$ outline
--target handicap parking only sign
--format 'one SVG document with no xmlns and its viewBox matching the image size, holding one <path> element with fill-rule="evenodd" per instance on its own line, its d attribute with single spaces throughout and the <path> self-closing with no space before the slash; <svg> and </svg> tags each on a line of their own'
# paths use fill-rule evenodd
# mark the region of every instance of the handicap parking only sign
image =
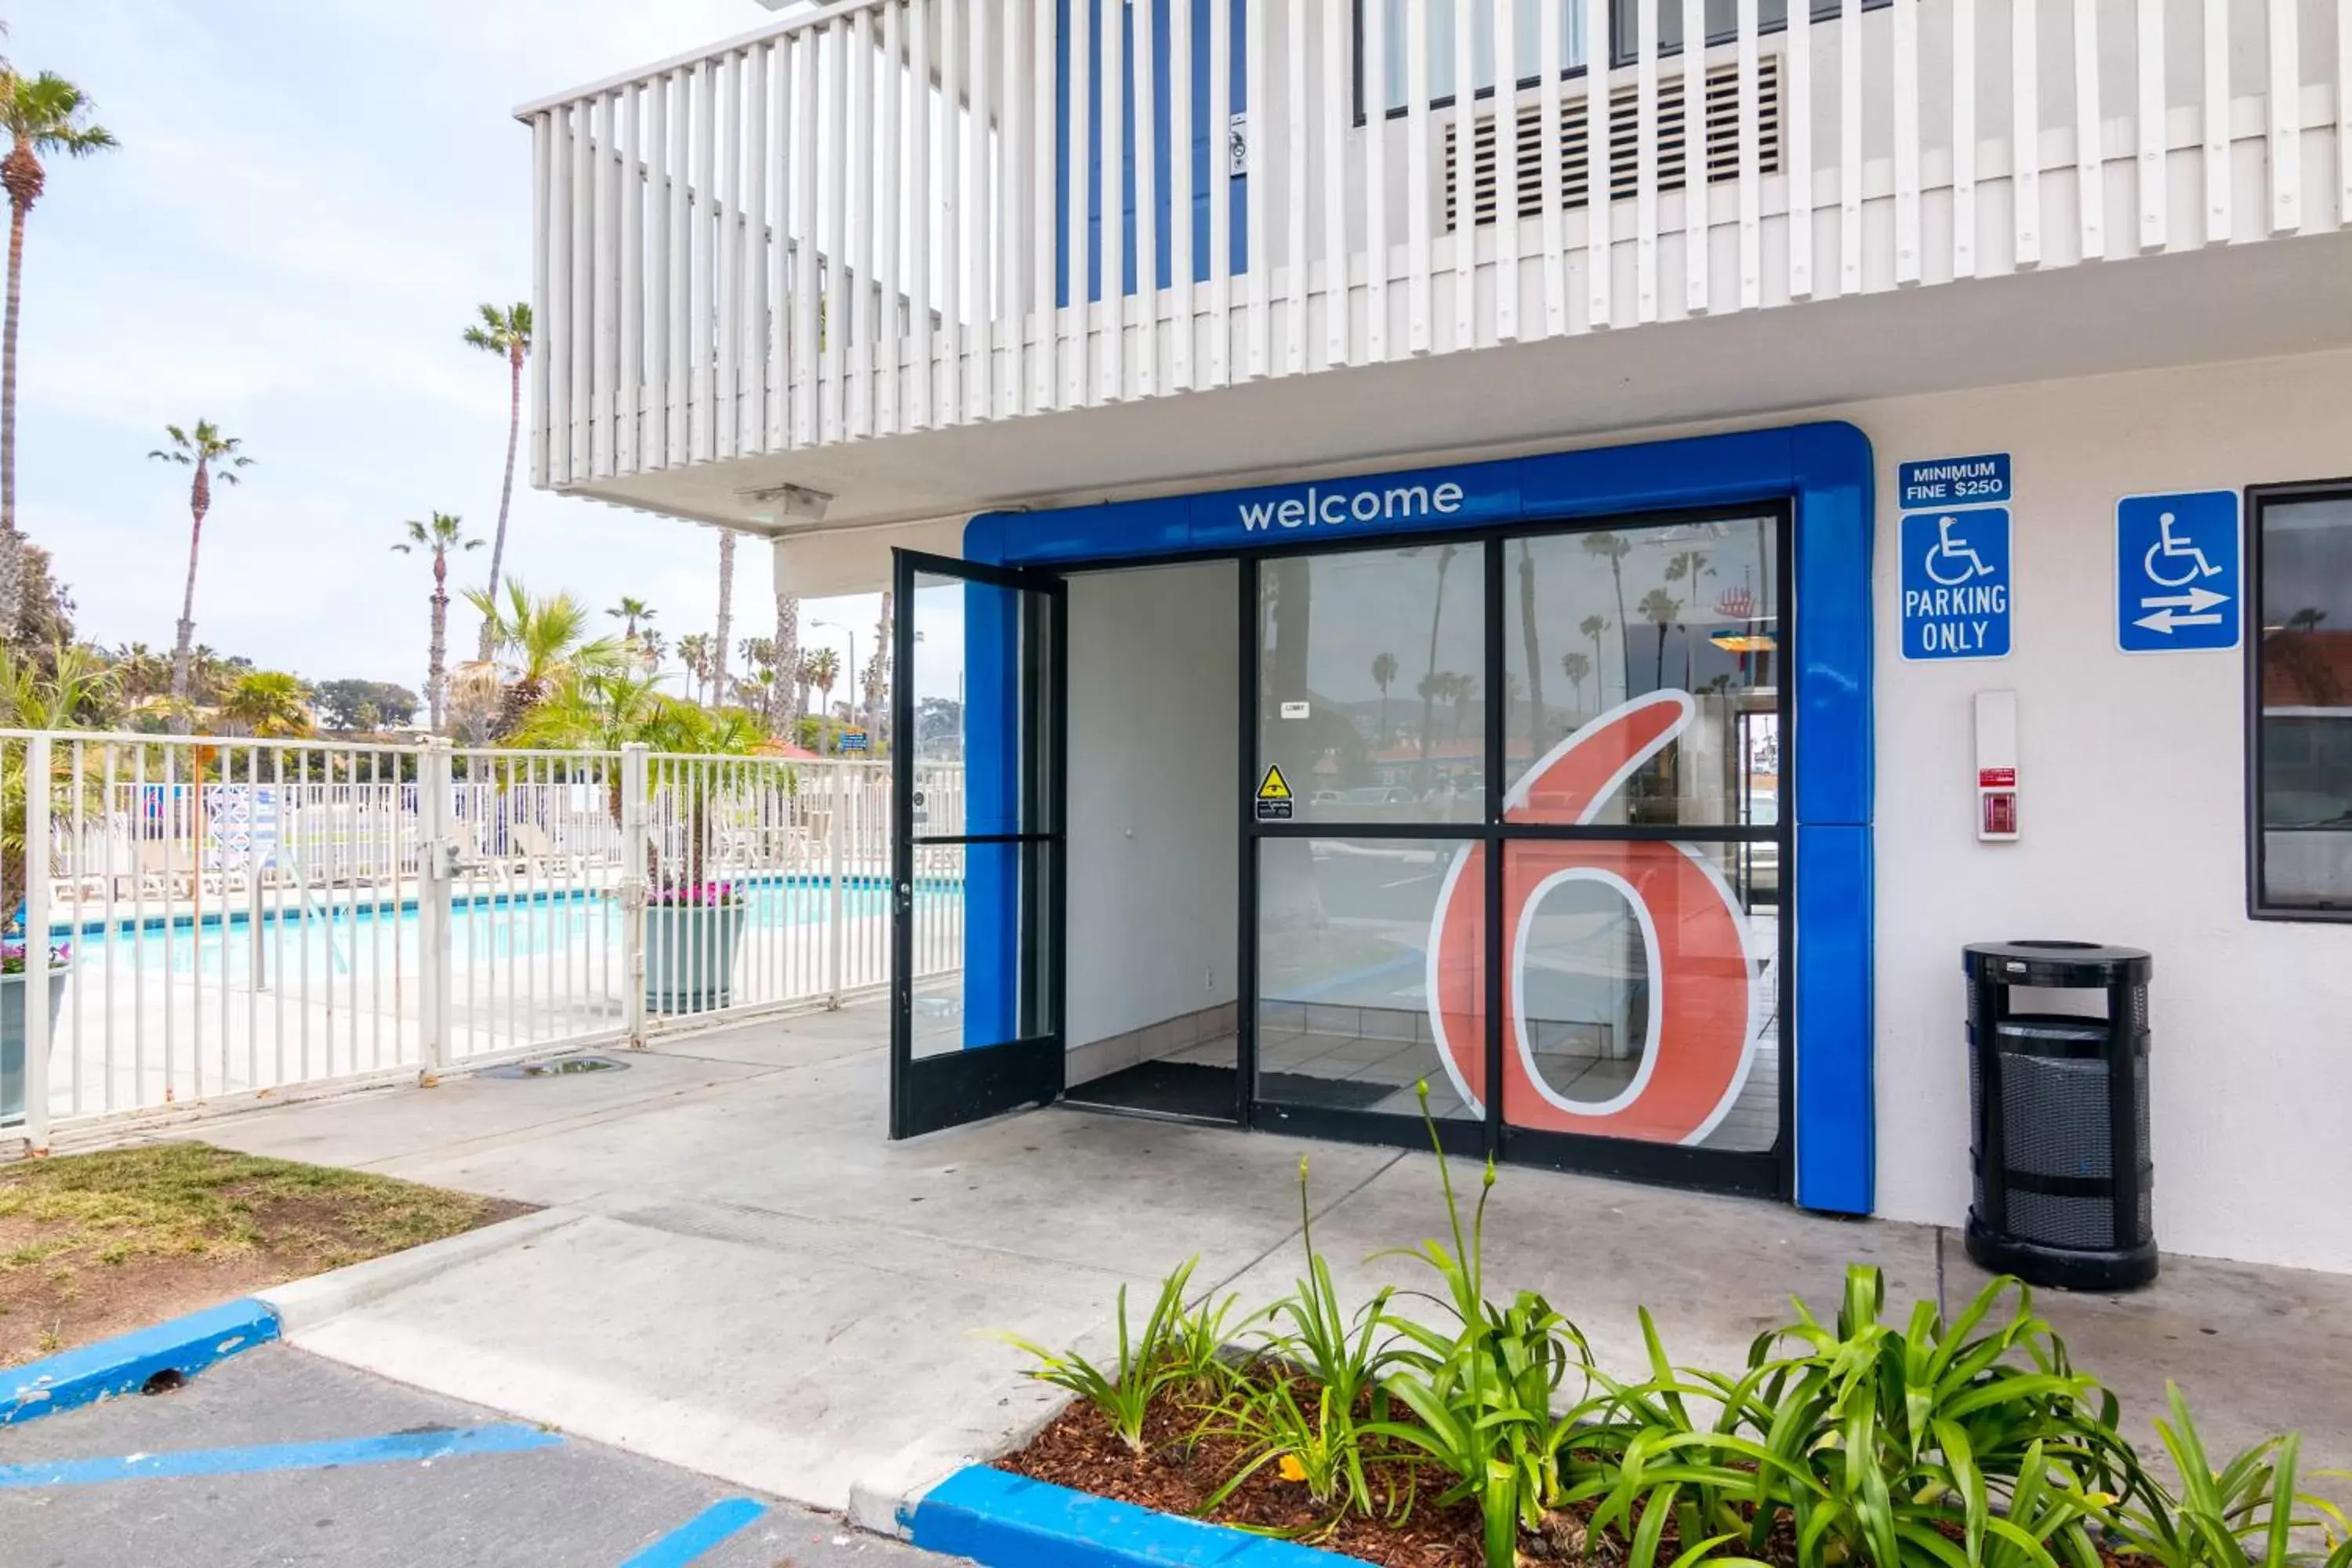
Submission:
<svg viewBox="0 0 2352 1568">
<path fill-rule="evenodd" d="M 2011 516 L 2005 507 L 1906 513 L 1901 523 L 1901 637 L 1903 657 L 1908 660 L 1983 659 L 2008 657 L 2012 645 Z"/>
<path fill-rule="evenodd" d="M 2220 490 L 2124 498 L 2116 511 L 2117 637 L 2120 650 L 2129 653 L 2233 649 L 2240 645 L 2243 591 L 2239 496 L 2234 491 Z"/>
</svg>

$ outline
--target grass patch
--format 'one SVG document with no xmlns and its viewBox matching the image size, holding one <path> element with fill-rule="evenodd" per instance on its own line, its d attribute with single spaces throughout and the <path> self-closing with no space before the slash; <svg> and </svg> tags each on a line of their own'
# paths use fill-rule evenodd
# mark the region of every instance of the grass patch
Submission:
<svg viewBox="0 0 2352 1568">
<path fill-rule="evenodd" d="M 246 1292 L 452 1236 L 524 1211 L 521 1205 L 350 1171 L 256 1157 L 194 1142 L 172 1142 L 18 1163 L 0 1169 L 0 1366 L 10 1365 Z"/>
</svg>

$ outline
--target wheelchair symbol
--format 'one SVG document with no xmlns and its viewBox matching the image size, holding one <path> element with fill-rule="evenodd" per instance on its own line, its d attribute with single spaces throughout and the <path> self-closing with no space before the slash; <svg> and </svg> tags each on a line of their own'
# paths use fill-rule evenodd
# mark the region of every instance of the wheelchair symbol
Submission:
<svg viewBox="0 0 2352 1568">
<path fill-rule="evenodd" d="M 1995 568 L 1980 557 L 1970 543 L 1953 536 L 1959 519 L 1948 515 L 1937 519 L 1938 539 L 1937 544 L 1928 551 L 1924 563 L 1926 573 L 1932 581 L 1942 586 L 1957 586 L 1978 577 L 1994 575 Z M 1957 574 L 1948 574 L 1939 563 L 1949 563 L 1958 567 Z"/>
<path fill-rule="evenodd" d="M 2160 541 L 2150 546 L 2144 559 L 2144 575 L 2151 582 L 2163 587 L 2181 587 L 2201 578 L 2222 574 L 2224 568 L 2209 561 L 2200 547 L 2179 536 L 2176 530 L 2176 515 L 2168 511 L 2160 514 Z M 2169 562 L 2186 563 L 2186 569 L 2174 575 L 2158 570 L 2159 556 Z"/>
</svg>

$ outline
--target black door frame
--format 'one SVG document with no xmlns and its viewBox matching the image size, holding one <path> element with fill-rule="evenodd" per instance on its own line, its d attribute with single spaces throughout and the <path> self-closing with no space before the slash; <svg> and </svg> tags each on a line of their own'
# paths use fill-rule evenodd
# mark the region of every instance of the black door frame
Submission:
<svg viewBox="0 0 2352 1568">
<path fill-rule="evenodd" d="M 1787 1198 L 1794 1194 L 1793 1037 L 1787 994 L 1794 955 L 1794 835 L 1785 793 L 1770 830 L 1729 826 L 1614 827 L 1503 823 L 1508 703 L 1486 702 L 1484 821 L 1472 824 L 1259 823 L 1251 804 L 1262 775 L 1260 574 L 1269 560 L 1447 544 L 1483 546 L 1484 689 L 1490 694 L 1507 689 L 1507 544 L 1521 539 L 1623 532 L 1691 523 L 1770 518 L 1774 523 L 1778 661 L 1775 687 L 1783 779 L 1793 778 L 1795 715 L 1790 700 L 1799 619 L 1792 600 L 1793 505 L 1785 495 L 1744 504 L 1567 520 L 1519 520 L 1507 525 L 1361 540 L 1324 541 L 1241 553 L 1241 763 L 1236 795 L 1240 887 L 1238 907 L 1237 1116 L 1243 1126 L 1329 1140 L 1393 1146 L 1425 1145 L 1429 1131 L 1417 1117 L 1283 1103 L 1258 1099 L 1258 860 L 1261 844 L 1269 839 L 1356 837 L 1486 844 L 1486 1062 L 1483 1121 L 1438 1120 L 1438 1138 L 1448 1152 L 1671 1185 Z M 1748 1152 L 1520 1129 L 1503 1120 L 1504 1003 L 1502 863 L 1507 842 L 1580 837 L 1773 844 L 1777 849 L 1778 1004 L 1775 1017 L 1780 1082 L 1778 1139 L 1769 1152 Z"/>
<path fill-rule="evenodd" d="M 1059 573 L 994 566 L 894 549 L 893 580 L 898 607 L 892 630 L 892 984 L 889 1137 L 908 1138 L 1059 1099 L 1066 1081 L 1065 1021 L 1067 616 L 1064 580 Z M 920 836 L 915 830 L 918 699 L 914 681 L 918 576 L 986 584 L 1023 595 L 1019 652 L 1020 712 L 1013 717 L 1021 771 L 1020 832 Z M 1013 1039 L 917 1059 L 913 1053 L 914 932 L 919 847 L 1019 845 L 1023 895 L 1018 942 L 1020 993 Z M 969 693 L 960 722 L 969 722 Z"/>
</svg>

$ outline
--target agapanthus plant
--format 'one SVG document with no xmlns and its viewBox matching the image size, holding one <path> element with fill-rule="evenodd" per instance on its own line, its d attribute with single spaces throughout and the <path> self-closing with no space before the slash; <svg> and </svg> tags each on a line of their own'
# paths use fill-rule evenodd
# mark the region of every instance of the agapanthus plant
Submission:
<svg viewBox="0 0 2352 1568">
<path fill-rule="evenodd" d="M 733 883 L 723 881 L 703 881 L 654 886 L 648 892 L 648 905 L 655 908 L 719 908 L 734 906 L 742 900 Z"/>
</svg>

